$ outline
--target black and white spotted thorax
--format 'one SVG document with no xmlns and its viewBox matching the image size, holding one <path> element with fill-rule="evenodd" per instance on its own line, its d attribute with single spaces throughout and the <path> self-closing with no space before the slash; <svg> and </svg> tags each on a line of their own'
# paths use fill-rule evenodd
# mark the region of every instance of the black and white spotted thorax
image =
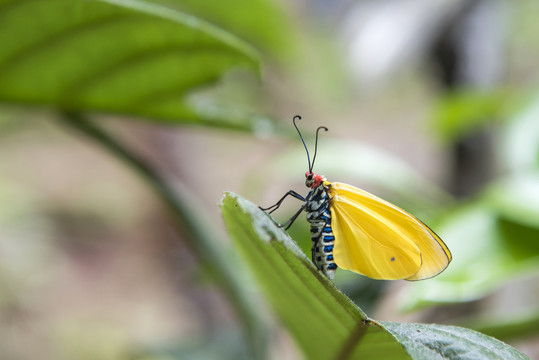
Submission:
<svg viewBox="0 0 539 360">
<path fill-rule="evenodd" d="M 306 197 L 306 203 L 305 210 L 307 213 L 306 217 L 309 222 L 311 227 L 312 251 L 312 260 L 316 267 L 324 273 L 329 279 L 333 279 L 337 266 L 334 260 L 333 252 L 335 239 L 332 229 L 331 220 L 331 214 L 329 209 L 330 203 L 330 198 L 328 194 L 329 187 L 322 176 L 307 173 L 306 185 L 312 188 Z"/>
</svg>

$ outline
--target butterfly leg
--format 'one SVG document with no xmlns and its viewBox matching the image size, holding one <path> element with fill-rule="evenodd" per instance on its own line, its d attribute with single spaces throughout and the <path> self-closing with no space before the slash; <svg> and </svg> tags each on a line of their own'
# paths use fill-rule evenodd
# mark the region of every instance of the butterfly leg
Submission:
<svg viewBox="0 0 539 360">
<path fill-rule="evenodd" d="M 292 190 L 289 190 L 277 203 L 273 205 L 266 208 L 259 207 L 261 210 L 266 211 L 271 210 L 267 213 L 270 214 L 279 208 L 282 203 L 287 196 L 292 196 L 301 201 L 305 202 L 306 200 L 305 198 L 296 192 Z M 294 220 L 298 215 L 297 213 L 294 218 Z M 298 211 L 301 212 L 301 211 L 302 210 Z"/>
<path fill-rule="evenodd" d="M 304 211 L 304 210 L 307 205 L 305 203 L 294 215 L 294 216 L 284 224 L 280 226 L 285 228 L 285 230 L 288 230 L 293 223 L 302 211 Z"/>
</svg>

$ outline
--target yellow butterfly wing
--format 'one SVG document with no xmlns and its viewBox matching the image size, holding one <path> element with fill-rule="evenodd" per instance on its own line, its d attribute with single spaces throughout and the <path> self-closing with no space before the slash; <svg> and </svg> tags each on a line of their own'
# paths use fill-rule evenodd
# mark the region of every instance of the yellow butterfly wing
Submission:
<svg viewBox="0 0 539 360">
<path fill-rule="evenodd" d="M 325 183 L 329 186 L 330 204 L 330 210 L 332 218 L 332 227 L 335 238 L 335 244 L 333 253 L 335 261 L 339 267 L 356 272 L 375 279 L 397 280 L 395 279 L 418 280 L 432 277 L 443 271 L 448 265 L 451 260 L 451 253 L 441 239 L 427 226 L 409 213 L 365 191 L 343 183 Z"/>
</svg>

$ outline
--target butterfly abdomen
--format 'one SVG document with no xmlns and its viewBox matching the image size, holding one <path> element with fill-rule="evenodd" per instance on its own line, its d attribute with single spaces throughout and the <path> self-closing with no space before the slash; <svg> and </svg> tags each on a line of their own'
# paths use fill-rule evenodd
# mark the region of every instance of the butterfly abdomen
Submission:
<svg viewBox="0 0 539 360">
<path fill-rule="evenodd" d="M 307 219 L 311 225 L 312 253 L 312 261 L 329 279 L 333 279 L 335 271 L 337 267 L 333 257 L 333 251 L 335 239 L 331 224 L 331 214 L 329 210 L 329 197 L 324 184 L 320 184 L 317 188 L 313 189 L 307 196 L 307 207 L 306 205 Z"/>
</svg>

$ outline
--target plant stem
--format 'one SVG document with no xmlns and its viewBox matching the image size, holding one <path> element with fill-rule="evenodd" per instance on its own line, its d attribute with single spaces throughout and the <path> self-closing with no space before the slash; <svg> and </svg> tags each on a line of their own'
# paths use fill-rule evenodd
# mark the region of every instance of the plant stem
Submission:
<svg viewBox="0 0 539 360">
<path fill-rule="evenodd" d="M 215 240 L 217 236 L 211 232 L 207 224 L 195 210 L 196 199 L 192 193 L 179 184 L 175 184 L 174 189 L 146 162 L 135 154 L 100 127 L 80 113 L 65 112 L 61 118 L 63 122 L 99 143 L 141 177 L 167 206 L 173 219 L 185 238 L 192 251 L 219 286 L 224 293 L 243 323 L 246 334 L 250 341 L 250 349 L 254 358 L 260 359 L 264 357 L 266 345 L 266 327 L 248 295 L 246 287 L 237 274 L 234 266 L 228 259 L 219 242 Z"/>
</svg>

